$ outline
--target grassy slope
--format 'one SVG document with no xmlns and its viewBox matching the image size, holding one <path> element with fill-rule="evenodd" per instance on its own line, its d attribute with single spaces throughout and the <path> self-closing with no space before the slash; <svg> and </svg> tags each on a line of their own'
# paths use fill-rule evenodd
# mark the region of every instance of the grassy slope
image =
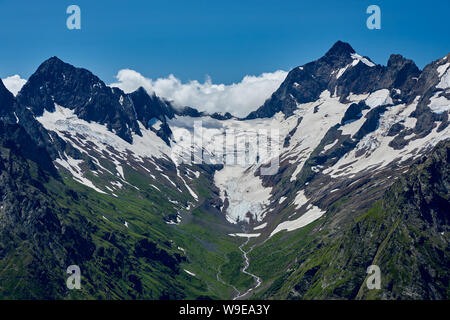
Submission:
<svg viewBox="0 0 450 320">
<path fill-rule="evenodd" d="M 147 181 L 129 168 L 125 168 L 126 178 L 140 189 L 127 186 L 117 193 L 117 197 L 101 194 L 76 182 L 68 176 L 63 176 L 63 183 L 52 178 L 45 185 L 48 200 L 56 210 L 64 225 L 76 227 L 74 232 L 84 234 L 80 237 L 88 240 L 85 248 L 76 243 L 61 243 L 62 248 L 61 255 L 68 258 L 59 263 L 51 250 L 44 253 L 51 262 L 52 270 L 47 265 L 42 267 L 41 274 L 48 275 L 48 279 L 28 272 L 38 264 L 36 248 L 24 241 L 15 242 L 15 249 L 0 260 L 0 279 L 9 279 L 0 285 L 0 295 L 4 298 L 82 298 L 93 299 L 104 298 L 108 299 L 139 298 L 145 299 L 178 298 L 190 299 L 203 298 L 230 298 L 235 292 L 228 282 L 245 289 L 249 278 L 242 274 L 228 275 L 229 270 L 240 270 L 243 261 L 235 257 L 241 240 L 232 238 L 210 226 L 217 222 L 215 217 L 200 210 L 196 210 L 187 218 L 187 222 L 177 226 L 165 224 L 163 217 L 175 211 L 164 195 L 149 186 Z M 80 265 L 82 276 L 82 290 L 65 291 L 65 268 L 71 264 Z M 137 250 L 143 240 L 156 245 L 150 257 L 137 254 Z M 190 198 L 172 193 L 170 197 L 183 203 Z M 44 293 L 43 282 L 58 289 Z M 92 252 L 86 255 L 70 254 L 70 250 Z M 223 273 L 221 277 L 225 284 L 217 279 L 217 272 L 220 268 Z M 165 187 L 159 186 L 163 193 L 171 193 Z M 195 278 L 182 270 L 188 270 L 195 273 Z M 204 187 L 202 193 L 208 193 L 208 189 Z M 128 221 L 128 228 L 123 224 Z M 46 246 L 43 242 L 40 247 Z"/>
</svg>

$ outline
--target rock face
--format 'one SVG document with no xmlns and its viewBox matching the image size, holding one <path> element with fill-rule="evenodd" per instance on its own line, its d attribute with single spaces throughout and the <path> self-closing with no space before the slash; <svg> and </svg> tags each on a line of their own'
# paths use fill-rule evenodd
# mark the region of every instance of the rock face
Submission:
<svg viewBox="0 0 450 320">
<path fill-rule="evenodd" d="M 3 147 L 8 148 L 18 156 L 20 156 L 37 164 L 37 169 L 42 171 L 44 175 L 48 173 L 55 177 L 57 176 L 57 171 L 53 165 L 52 160 L 45 148 L 38 147 L 35 142 L 27 133 L 22 126 L 15 124 L 11 124 L 0 122 L 0 137 Z"/>
<path fill-rule="evenodd" d="M 36 120 L 31 110 L 20 105 L 12 94 L 4 86 L 0 79 L 0 119 L 6 124 L 19 124 L 21 127 L 38 146 L 46 149 L 50 155 L 54 160 L 58 155 L 58 151 L 53 142 L 60 141 L 59 137 L 55 136 L 52 138 L 50 133 Z"/>
<path fill-rule="evenodd" d="M 348 122 L 354 121 L 360 119 L 362 116 L 362 111 L 369 108 L 363 101 L 360 102 L 351 104 L 346 111 L 343 118 L 342 119 L 341 124 L 343 125 L 347 123 Z"/>
<path fill-rule="evenodd" d="M 13 94 L 7 90 L 3 83 L 1 79 L 0 80 L 0 108 L 1 106 L 0 113 L 2 117 L 3 117 L 7 115 L 13 111 L 13 106 L 15 102 L 15 100 Z"/>
<path fill-rule="evenodd" d="M 167 124 L 167 118 L 171 119 L 176 114 L 170 103 L 159 98 L 155 95 L 149 95 L 144 88 L 140 87 L 139 89 L 129 95 L 133 102 L 136 113 L 136 118 L 143 124 L 146 129 L 150 128 L 156 132 L 160 138 L 164 140 L 168 144 L 170 144 L 169 140 L 172 134 L 171 130 Z M 157 121 L 161 121 L 161 126 L 156 129 L 152 126 L 152 123 Z"/>
</svg>

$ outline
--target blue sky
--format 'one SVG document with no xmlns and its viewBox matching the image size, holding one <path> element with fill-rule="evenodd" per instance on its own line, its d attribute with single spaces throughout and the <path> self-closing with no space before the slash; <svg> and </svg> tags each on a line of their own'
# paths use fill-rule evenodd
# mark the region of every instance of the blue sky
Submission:
<svg viewBox="0 0 450 320">
<path fill-rule="evenodd" d="M 229 83 L 240 81 L 244 75 L 255 75 L 280 69 L 287 70 L 320 57 L 338 39 L 349 42 L 359 54 L 370 56 L 376 63 L 385 64 L 390 53 L 400 53 L 414 60 L 421 68 L 427 63 L 444 55 L 450 51 L 448 16 L 450 9 L 450 1 L 445 0 L 411 1 L 366 1 L 362 0 L 346 1 L 293 1 L 235 0 L 219 1 L 211 0 L 123 1 L 36 1 L 32 2 L 0 0 L 0 36 L 3 45 L 0 51 L 0 78 L 19 73 L 25 79 L 46 59 L 55 55 L 70 63 L 90 69 L 108 83 L 112 83 L 119 69 L 128 68 L 136 70 L 148 77 L 157 78 L 173 74 L 183 81 L 196 79 L 203 81 L 208 74 L 214 82 Z M 77 4 L 81 7 L 82 30 L 67 30 L 66 25 L 66 7 L 71 4 Z M 381 30 L 368 30 L 365 22 L 368 16 L 365 12 L 369 4 L 380 5 L 382 26 Z"/>
</svg>

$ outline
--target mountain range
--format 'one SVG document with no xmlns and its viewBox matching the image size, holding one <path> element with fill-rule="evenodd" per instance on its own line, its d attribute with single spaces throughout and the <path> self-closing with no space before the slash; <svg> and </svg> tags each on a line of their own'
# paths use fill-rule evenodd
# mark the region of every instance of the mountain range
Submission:
<svg viewBox="0 0 450 320">
<path fill-rule="evenodd" d="M 206 114 L 190 106 L 181 108 L 141 88 L 130 94 L 109 86 L 86 69 L 78 68 L 53 57 L 42 63 L 15 97 L 0 81 L 0 296 L 4 299 L 439 299 L 449 299 L 450 261 L 448 246 L 450 229 L 449 169 L 450 53 L 419 70 L 413 61 L 396 54 L 391 55 L 385 67 L 358 54 L 348 43 L 338 41 L 319 59 L 291 70 L 284 81 L 264 104 L 242 119 L 227 113 Z M 253 145 L 260 143 L 261 134 L 278 152 L 258 152 L 251 162 L 228 161 L 239 153 L 247 159 L 256 154 Z M 81 271 L 81 290 L 70 290 L 66 285 L 67 267 L 78 264 Z M 377 264 L 381 271 L 381 289 L 369 289 L 367 267 Z M 224 137 L 232 131 L 244 137 L 243 141 L 233 140 L 231 154 Z M 275 157 L 277 165 L 275 174 L 263 174 Z M 267 130 L 276 130 L 277 136 L 268 135 Z M 224 158 L 218 157 L 226 149 Z"/>
</svg>

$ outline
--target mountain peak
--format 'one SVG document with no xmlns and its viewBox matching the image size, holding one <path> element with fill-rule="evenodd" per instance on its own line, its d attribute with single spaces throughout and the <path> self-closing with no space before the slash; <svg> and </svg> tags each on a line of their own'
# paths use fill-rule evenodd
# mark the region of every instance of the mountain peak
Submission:
<svg viewBox="0 0 450 320">
<path fill-rule="evenodd" d="M 63 61 L 57 57 L 55 56 L 54 56 L 46 60 L 40 65 L 36 71 L 36 73 L 42 72 L 46 72 L 50 70 L 55 71 L 59 71 L 60 73 L 63 69 L 67 69 L 67 67 L 72 67 L 71 65 Z"/>
<path fill-rule="evenodd" d="M 355 51 L 351 46 L 349 43 L 343 42 L 339 40 L 329 49 L 325 55 L 326 56 L 328 57 L 333 56 L 338 56 L 349 55 L 353 53 L 355 53 Z"/>
<path fill-rule="evenodd" d="M 387 67 L 391 67 L 402 66 L 406 64 L 413 64 L 415 67 L 415 63 L 411 60 L 406 58 L 399 54 L 391 54 L 388 60 Z"/>
<path fill-rule="evenodd" d="M 75 67 L 61 60 L 55 56 L 53 56 L 42 63 L 38 68 L 30 77 L 17 96 L 18 101 L 23 105 L 31 108 L 36 115 L 41 115 L 45 109 L 51 111 L 54 109 L 54 102 L 72 109 L 75 107 L 71 106 L 86 97 L 93 84 L 101 82 L 100 80 L 87 70 Z M 63 100 L 67 100 L 68 95 L 72 97 L 71 102 L 63 101 L 67 104 L 62 104 Z M 64 96 L 64 99 L 59 98 Z"/>
<path fill-rule="evenodd" d="M 43 62 L 43 64 L 54 63 L 64 63 L 64 61 L 63 61 L 56 56 L 53 56 Z"/>
<path fill-rule="evenodd" d="M 135 91 L 135 92 L 143 95 L 148 95 L 149 97 L 149 95 L 145 88 L 141 86 L 136 90 Z"/>
<path fill-rule="evenodd" d="M 77 116 L 84 120 L 97 122 L 105 125 L 128 143 L 132 141 L 132 131 L 140 135 L 139 126 L 135 118 L 133 104 L 119 88 L 112 88 L 105 85 L 105 83 L 87 69 L 76 67 L 55 57 L 51 57 L 40 65 L 35 73 L 31 76 L 18 94 L 17 99 L 22 106 L 31 108 L 35 116 L 40 116 L 46 110 L 51 112 L 55 110 L 55 104 L 59 105 L 74 111 Z"/>
</svg>

